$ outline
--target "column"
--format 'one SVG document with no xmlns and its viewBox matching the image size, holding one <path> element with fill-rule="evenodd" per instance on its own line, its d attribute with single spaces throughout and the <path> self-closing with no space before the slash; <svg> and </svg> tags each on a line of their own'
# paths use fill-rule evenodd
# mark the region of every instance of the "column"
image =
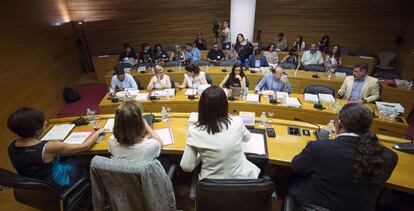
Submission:
<svg viewBox="0 0 414 211">
<path fill-rule="evenodd" d="M 242 33 L 246 39 L 247 39 L 251 42 L 253 41 L 254 27 L 255 18 L 256 4 L 256 0 L 231 0 L 231 9 L 230 22 L 231 38 L 231 42 L 234 43 L 236 42 L 236 38 L 239 33 Z"/>
</svg>

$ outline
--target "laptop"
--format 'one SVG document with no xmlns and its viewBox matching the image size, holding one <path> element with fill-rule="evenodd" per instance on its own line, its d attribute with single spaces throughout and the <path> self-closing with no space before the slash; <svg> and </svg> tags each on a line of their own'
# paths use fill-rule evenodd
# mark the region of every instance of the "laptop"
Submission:
<svg viewBox="0 0 414 211">
<path fill-rule="evenodd" d="M 244 94 L 245 89 L 241 87 L 231 87 L 232 91 L 232 96 L 237 97 L 238 97 Z"/>
</svg>

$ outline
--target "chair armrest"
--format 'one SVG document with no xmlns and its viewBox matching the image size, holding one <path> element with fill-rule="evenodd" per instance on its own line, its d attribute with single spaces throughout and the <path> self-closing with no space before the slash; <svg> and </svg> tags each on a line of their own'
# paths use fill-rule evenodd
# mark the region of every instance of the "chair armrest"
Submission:
<svg viewBox="0 0 414 211">
<path fill-rule="evenodd" d="M 90 182 L 89 178 L 85 177 L 79 180 L 75 183 L 67 188 L 60 194 L 60 198 L 63 199 L 65 198 L 73 192 L 79 188 L 83 186 L 88 187 L 90 186 Z M 86 188 L 82 188 L 83 191 Z"/>
<path fill-rule="evenodd" d="M 196 200 L 197 196 L 197 189 L 198 177 L 198 173 L 196 173 L 194 172 L 192 177 L 189 193 L 189 198 L 192 200 Z"/>
<path fill-rule="evenodd" d="M 271 196 L 271 200 L 276 200 L 277 199 L 277 195 L 275 190 L 274 190 Z M 271 177 L 267 175 L 263 175 L 263 178 L 266 179 L 271 180 Z"/>
<path fill-rule="evenodd" d="M 169 168 L 167 174 L 171 181 L 172 181 L 175 171 L 177 167 L 177 166 L 176 164 L 172 164 Z"/>
</svg>

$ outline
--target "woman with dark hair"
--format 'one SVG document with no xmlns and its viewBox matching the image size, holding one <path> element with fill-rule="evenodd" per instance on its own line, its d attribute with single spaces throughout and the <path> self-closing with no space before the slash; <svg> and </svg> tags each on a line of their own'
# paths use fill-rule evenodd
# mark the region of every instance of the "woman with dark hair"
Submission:
<svg viewBox="0 0 414 211">
<path fill-rule="evenodd" d="M 334 45 L 329 53 L 330 54 L 326 56 L 324 65 L 325 65 L 326 70 L 332 72 L 333 74 L 337 68 L 342 66 L 342 63 L 340 49 L 339 45 Z"/>
<path fill-rule="evenodd" d="M 328 35 L 324 35 L 321 39 L 321 40 L 318 44 L 318 50 L 322 52 L 322 53 L 330 51 L 329 50 L 329 41 L 330 39 Z"/>
<path fill-rule="evenodd" d="M 244 38 L 244 35 L 240 33 L 240 34 L 237 35 L 236 39 L 236 43 L 234 47 L 234 48 L 238 55 L 241 63 L 244 66 L 246 62 L 246 61 L 253 52 L 253 46 L 248 40 Z"/>
<path fill-rule="evenodd" d="M 198 106 L 198 121 L 194 124 L 189 125 L 187 136 L 186 145 L 183 156 L 181 160 L 180 165 L 184 171 L 191 172 L 201 161 L 201 170 L 199 174 L 199 179 L 207 178 L 212 179 L 253 179 L 259 177 L 260 169 L 252 163 L 248 161 L 243 151 L 243 142 L 249 142 L 251 134 L 244 125 L 240 117 L 237 116 L 229 117 L 227 96 L 223 90 L 216 86 L 212 86 L 203 91 Z"/>
<path fill-rule="evenodd" d="M 99 134 L 103 132 L 103 127 L 97 131 L 81 144 L 69 144 L 59 141 L 42 141 L 40 138 L 46 127 L 46 122 L 44 114 L 36 109 L 24 107 L 17 110 L 10 115 L 7 122 L 9 130 L 16 134 L 19 137 L 9 143 L 8 150 L 9 157 L 14 167 L 20 175 L 37 179 L 43 180 L 57 184 L 61 186 L 69 186 L 81 178 L 87 176 L 88 172 L 78 158 L 74 157 L 59 157 L 88 150 L 89 148 L 93 146 Z"/>
<path fill-rule="evenodd" d="M 199 67 L 194 65 L 187 65 L 185 68 L 186 72 L 184 75 L 183 83 L 181 85 L 177 82 L 175 82 L 175 86 L 182 89 L 186 88 L 190 88 L 197 89 L 200 85 L 207 84 L 206 76 L 204 72 L 201 72 Z"/>
<path fill-rule="evenodd" d="M 278 55 L 276 51 L 275 46 L 272 42 L 266 49 L 263 54 L 264 55 L 269 65 L 274 66 L 276 66 L 279 61 L 278 59 Z"/>
<path fill-rule="evenodd" d="M 124 43 L 123 47 L 123 51 L 120 53 L 119 58 L 119 63 L 124 63 L 137 64 L 138 62 L 138 58 L 135 51 L 130 44 L 126 43 Z"/>
<path fill-rule="evenodd" d="M 158 43 L 154 45 L 154 59 L 156 63 L 156 64 L 160 64 L 164 63 L 169 60 L 168 55 L 168 53 L 164 50 L 163 50 L 162 46 Z"/>
<path fill-rule="evenodd" d="M 306 47 L 306 45 L 304 41 L 303 40 L 303 36 L 301 35 L 297 35 L 296 41 L 294 43 L 292 47 L 293 50 L 294 48 L 294 51 L 304 51 Z"/>
<path fill-rule="evenodd" d="M 235 64 L 233 67 L 231 72 L 225 76 L 225 77 L 220 84 L 220 87 L 225 88 L 237 87 L 241 87 L 244 88 L 249 86 L 249 82 L 243 71 L 243 68 L 241 64 Z"/>
<path fill-rule="evenodd" d="M 200 50 L 207 50 L 207 44 L 204 38 L 203 37 L 202 33 L 198 33 L 196 38 L 194 42 L 194 47 L 195 47 Z"/>
<path fill-rule="evenodd" d="M 185 56 L 184 51 L 182 51 L 181 47 L 177 44 L 176 44 L 174 49 L 172 52 L 171 50 L 170 61 L 176 61 L 180 62 L 181 65 L 185 60 Z"/>
<path fill-rule="evenodd" d="M 147 43 L 143 43 L 142 45 L 142 49 L 139 56 L 139 60 L 140 64 L 146 64 L 153 63 L 154 61 L 153 53 L 151 49 L 149 44 Z"/>
<path fill-rule="evenodd" d="M 293 48 L 289 51 L 288 55 L 287 55 L 281 60 L 281 64 L 286 63 L 293 64 L 297 65 L 298 61 L 298 54 L 294 50 Z"/>
<path fill-rule="evenodd" d="M 381 145 L 376 135 L 370 131 L 371 126 L 373 119 L 373 114 L 368 108 L 363 105 L 357 104 L 347 104 L 342 108 L 336 121 L 336 127 L 337 135 L 335 140 L 321 140 L 309 142 L 303 151 L 292 160 L 291 168 L 298 176 L 294 181 L 289 190 L 289 195 L 292 196 L 299 206 L 310 204 L 320 206 L 332 210 L 375 210 L 376 201 L 383 186 L 390 176 L 397 163 L 398 159 L 397 154 L 391 150 Z"/>
<path fill-rule="evenodd" d="M 284 35 L 284 33 L 279 33 L 277 38 L 275 40 L 275 50 L 278 51 L 284 51 L 288 50 L 288 44 L 287 39 Z"/>
</svg>

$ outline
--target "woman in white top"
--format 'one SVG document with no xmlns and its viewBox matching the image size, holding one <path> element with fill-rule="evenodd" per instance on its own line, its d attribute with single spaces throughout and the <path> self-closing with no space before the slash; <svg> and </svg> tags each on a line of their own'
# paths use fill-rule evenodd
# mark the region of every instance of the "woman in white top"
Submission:
<svg viewBox="0 0 414 211">
<path fill-rule="evenodd" d="M 117 109 L 115 115 L 115 121 L 113 130 L 113 134 L 110 138 L 109 143 L 109 151 L 113 158 L 141 161 L 150 161 L 155 159 L 159 156 L 162 144 L 163 144 L 161 138 L 151 129 L 143 118 L 140 106 L 136 101 L 127 101 L 121 103 Z"/>
<path fill-rule="evenodd" d="M 267 50 L 263 53 L 263 57 L 264 55 L 269 65 L 274 66 L 276 66 L 278 63 L 278 55 L 276 51 L 275 50 L 275 46 L 272 42 L 268 47 Z"/>
<path fill-rule="evenodd" d="M 199 89 L 197 88 L 201 85 L 207 84 L 205 73 L 200 71 L 199 67 L 198 67 L 194 65 L 189 65 L 185 67 L 186 71 L 186 72 L 184 75 L 183 83 L 180 86 L 180 84 L 176 82 L 175 85 L 176 87 L 181 88 L 187 88 Z"/>
<path fill-rule="evenodd" d="M 326 71 L 329 71 L 333 73 L 337 68 L 342 66 L 342 62 L 340 53 L 340 49 L 339 45 L 334 45 L 329 53 L 326 57 L 324 65 L 325 65 Z"/>
<path fill-rule="evenodd" d="M 203 91 L 199 101 L 198 118 L 197 122 L 189 126 L 187 134 L 186 146 L 184 152 L 180 165 L 184 171 L 191 172 L 201 161 L 201 170 L 199 176 L 200 180 L 204 178 L 215 179 L 250 179 L 257 178 L 261 170 L 252 163 L 248 161 L 243 151 L 243 142 L 249 142 L 251 134 L 244 125 L 240 117 L 236 116 L 229 117 L 228 110 L 228 102 L 225 92 L 220 88 L 216 86 L 212 86 Z"/>
<path fill-rule="evenodd" d="M 299 52 L 300 51 L 304 51 L 306 47 L 306 45 L 304 41 L 303 40 L 303 36 L 301 35 L 297 35 L 297 37 L 292 47 L 294 50 Z"/>
<path fill-rule="evenodd" d="M 164 74 L 164 68 L 158 65 L 155 68 L 154 72 L 155 74 L 151 79 L 147 87 L 147 91 L 151 91 L 154 89 L 165 89 L 170 88 L 172 87 L 170 78 L 169 76 Z"/>
</svg>

